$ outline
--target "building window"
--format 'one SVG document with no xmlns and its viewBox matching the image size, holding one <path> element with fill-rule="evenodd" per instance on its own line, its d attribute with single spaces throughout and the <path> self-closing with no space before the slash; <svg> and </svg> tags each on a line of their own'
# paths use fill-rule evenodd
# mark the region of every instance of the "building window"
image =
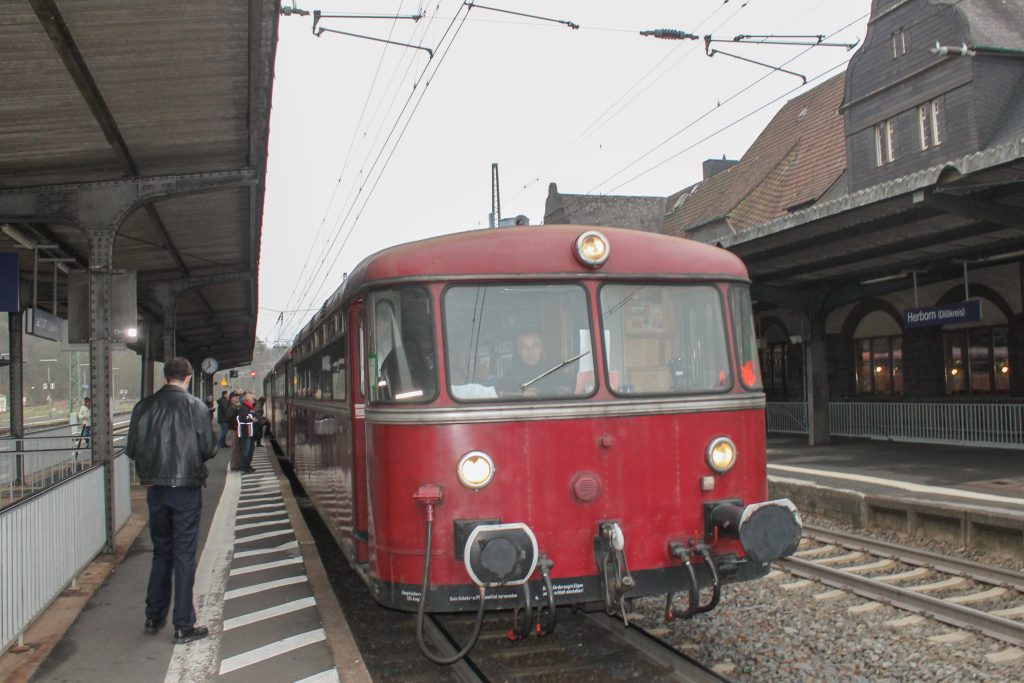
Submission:
<svg viewBox="0 0 1024 683">
<path fill-rule="evenodd" d="M 894 141 L 895 143 L 895 117 L 882 122 L 875 126 L 876 158 L 878 166 L 882 166 L 895 160 Z"/>
<path fill-rule="evenodd" d="M 969 394 L 1009 393 L 1008 326 L 992 327 L 978 327 L 944 332 L 944 342 L 946 385 L 946 394 Z"/>
<path fill-rule="evenodd" d="M 902 336 L 855 339 L 855 352 L 858 358 L 856 372 L 857 378 L 857 394 L 862 395 L 897 395 L 903 393 L 902 348 Z"/>
<path fill-rule="evenodd" d="M 941 144 L 941 138 L 939 124 L 939 100 L 936 99 L 919 106 L 918 111 L 919 133 L 919 138 L 921 150 L 927 150 L 929 147 Z"/>
<path fill-rule="evenodd" d="M 900 29 L 892 33 L 892 42 L 893 58 L 895 59 L 906 54 L 907 49 L 906 44 L 906 35 L 904 29 L 900 27 Z"/>
</svg>

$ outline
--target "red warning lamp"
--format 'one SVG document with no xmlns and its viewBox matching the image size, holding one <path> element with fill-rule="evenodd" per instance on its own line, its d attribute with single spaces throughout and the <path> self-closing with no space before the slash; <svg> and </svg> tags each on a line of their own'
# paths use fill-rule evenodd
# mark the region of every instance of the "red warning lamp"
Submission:
<svg viewBox="0 0 1024 683">
<path fill-rule="evenodd" d="M 254 370 L 253 369 L 250 373 L 251 378 L 255 378 L 257 374 L 258 373 Z"/>
</svg>

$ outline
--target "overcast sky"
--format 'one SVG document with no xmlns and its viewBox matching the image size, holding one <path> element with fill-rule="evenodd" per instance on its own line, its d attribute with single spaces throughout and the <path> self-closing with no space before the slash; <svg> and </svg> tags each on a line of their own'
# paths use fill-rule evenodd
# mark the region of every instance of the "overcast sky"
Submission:
<svg viewBox="0 0 1024 683">
<path fill-rule="evenodd" d="M 393 244 L 456 231 L 486 228 L 491 205 L 491 163 L 499 163 L 502 216 L 525 215 L 540 224 L 550 181 L 562 192 L 665 196 L 699 180 L 705 158 L 739 158 L 776 111 L 791 98 L 838 72 L 853 53 L 842 48 L 713 43 L 712 47 L 797 72 L 809 81 L 719 54 L 709 59 L 702 40 L 662 40 L 638 35 L 641 30 L 668 28 L 729 39 L 738 34 L 831 35 L 828 42 L 862 41 L 871 0 L 688 0 L 633 2 L 602 0 L 486 0 L 485 5 L 577 23 L 581 28 L 462 6 L 462 0 L 417 1 L 298 0 L 299 8 L 327 13 L 424 15 L 423 19 L 322 19 L 322 27 L 429 47 L 434 53 L 335 34 L 312 35 L 312 16 L 281 16 L 275 79 L 260 274 L 259 338 L 287 342 L 342 281 L 343 275 L 369 254 Z"/>
</svg>

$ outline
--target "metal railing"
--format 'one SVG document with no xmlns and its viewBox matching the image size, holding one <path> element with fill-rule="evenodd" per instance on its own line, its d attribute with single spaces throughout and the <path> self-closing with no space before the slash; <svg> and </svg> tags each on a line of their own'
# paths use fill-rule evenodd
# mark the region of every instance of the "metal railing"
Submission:
<svg viewBox="0 0 1024 683">
<path fill-rule="evenodd" d="M 767 429 L 768 433 L 787 433 L 808 434 L 807 407 L 805 402 L 776 402 L 768 401 L 766 408 Z"/>
<path fill-rule="evenodd" d="M 55 484 L 94 465 L 90 438 L 81 436 L 79 426 L 62 426 L 31 433 L 20 439 L 9 437 L 0 438 L 0 508 Z M 124 450 L 127 422 L 116 423 L 113 443 L 115 454 Z"/>
<path fill-rule="evenodd" d="M 75 474 L 41 492 L 22 499 L 0 511 L 0 653 L 22 636 L 24 630 L 102 549 L 106 541 L 104 468 L 95 467 Z M 119 520 L 126 520 L 130 510 L 130 491 L 123 491 L 128 477 L 118 476 L 115 514 Z M 122 454 L 115 459 L 115 467 L 127 471 L 127 458 Z"/>
<path fill-rule="evenodd" d="M 829 404 L 830 414 L 830 431 L 832 435 L 946 444 L 951 443 L 987 447 L 1024 448 L 1024 404 L 997 403 L 909 402 L 834 402 Z"/>
</svg>

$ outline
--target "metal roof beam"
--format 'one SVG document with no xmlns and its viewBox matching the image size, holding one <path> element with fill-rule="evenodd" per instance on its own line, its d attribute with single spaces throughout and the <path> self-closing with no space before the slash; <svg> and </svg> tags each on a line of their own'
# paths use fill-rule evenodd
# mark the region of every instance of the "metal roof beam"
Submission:
<svg viewBox="0 0 1024 683">
<path fill-rule="evenodd" d="M 845 251 L 841 256 L 821 259 L 775 271 L 768 270 L 758 271 L 754 267 L 757 276 L 774 280 L 828 270 L 837 267 L 865 262 L 885 256 L 890 256 L 897 252 L 909 252 L 923 247 L 934 246 L 950 241 L 960 240 L 992 232 L 998 232 L 1004 229 L 985 222 L 973 223 L 959 223 L 950 228 L 935 232 L 924 234 L 914 238 L 860 250 Z"/>
<path fill-rule="evenodd" d="M 257 173 L 253 168 L 228 171 L 148 177 L 137 177 L 111 181 L 0 189 L 0 221 L 11 222 L 49 223 L 71 225 L 83 228 L 102 228 L 116 231 L 130 214 L 142 205 L 150 206 L 153 201 L 170 197 L 254 185 L 258 180 Z M 165 243 L 165 248 L 178 254 L 172 243 Z"/>
<path fill-rule="evenodd" d="M 904 225 L 915 218 L 909 217 L 907 208 L 899 207 L 896 212 L 880 218 L 863 221 L 853 225 L 835 228 L 799 240 L 792 234 L 783 236 L 789 238 L 789 242 L 778 242 L 778 246 L 769 247 L 759 251 L 754 251 L 758 245 L 753 241 L 738 244 L 728 249 L 749 263 L 788 256 L 800 251 L 816 249 L 823 245 L 834 244 L 837 239 L 859 239 L 874 233 L 887 230 L 893 227 Z M 915 217 L 917 219 L 930 217 L 925 214 Z M 922 211 L 931 211 L 925 207 L 920 207 Z M 810 226 L 801 226 L 802 231 Z"/>
<path fill-rule="evenodd" d="M 1008 227 L 1019 228 L 1024 227 L 1024 218 L 1022 218 L 1023 207 L 1002 204 L 990 201 L 979 201 L 938 193 L 928 193 L 923 198 L 924 204 L 944 213 L 978 220 L 982 220 Z"/>
<path fill-rule="evenodd" d="M 28 0 L 71 77 L 111 146 L 113 152 L 120 164 L 129 175 L 139 176 L 139 170 L 117 125 L 69 30 L 53 0 Z"/>
</svg>

